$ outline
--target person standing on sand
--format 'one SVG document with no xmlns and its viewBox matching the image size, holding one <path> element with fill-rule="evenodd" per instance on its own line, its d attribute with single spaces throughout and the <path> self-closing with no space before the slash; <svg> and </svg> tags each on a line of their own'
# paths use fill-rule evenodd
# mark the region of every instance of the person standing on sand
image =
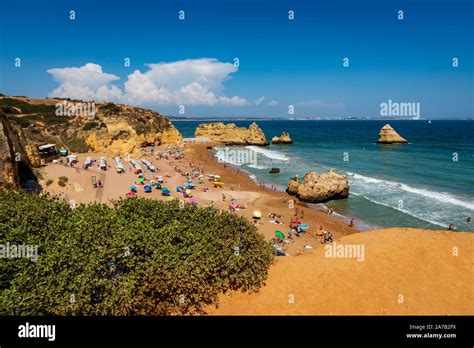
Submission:
<svg viewBox="0 0 474 348">
<path fill-rule="evenodd" d="M 468 223 L 466 224 L 471 224 L 471 217 L 468 217 L 466 221 Z"/>
<path fill-rule="evenodd" d="M 352 227 L 354 227 L 355 221 L 355 219 L 353 218 L 351 218 L 349 226 Z"/>
</svg>

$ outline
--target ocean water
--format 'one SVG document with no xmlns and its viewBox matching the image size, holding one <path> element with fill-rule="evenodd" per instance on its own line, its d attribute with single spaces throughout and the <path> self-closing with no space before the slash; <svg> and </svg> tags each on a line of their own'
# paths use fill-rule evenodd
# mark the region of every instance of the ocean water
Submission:
<svg viewBox="0 0 474 348">
<path fill-rule="evenodd" d="M 387 121 L 270 121 L 258 121 L 268 140 L 285 130 L 289 132 L 294 141 L 293 145 L 271 145 L 267 147 L 233 147 L 243 153 L 250 152 L 252 155 L 245 165 L 237 156 L 230 156 L 224 147 L 218 149 L 217 155 L 253 174 L 258 181 L 275 185 L 283 191 L 290 179 L 297 173 L 301 179 L 307 171 L 323 172 L 331 168 L 349 175 L 350 195 L 348 199 L 328 202 L 325 206 L 331 207 L 339 214 L 347 218 L 354 217 L 359 227 L 365 229 L 384 227 L 414 227 L 432 229 L 446 228 L 452 223 L 457 230 L 474 231 L 474 222 L 468 225 L 466 220 L 469 216 L 474 218 L 474 121 L 446 120 L 390 121 L 391 125 L 411 143 L 403 145 L 376 145 L 379 130 Z M 195 128 L 201 121 L 180 121 L 174 123 L 185 137 L 193 137 Z M 270 167 L 278 167 L 282 171 L 278 174 L 269 174 Z M 237 126 L 247 126 L 253 121 L 236 121 Z M 314 207 L 321 208 L 322 204 Z"/>
</svg>

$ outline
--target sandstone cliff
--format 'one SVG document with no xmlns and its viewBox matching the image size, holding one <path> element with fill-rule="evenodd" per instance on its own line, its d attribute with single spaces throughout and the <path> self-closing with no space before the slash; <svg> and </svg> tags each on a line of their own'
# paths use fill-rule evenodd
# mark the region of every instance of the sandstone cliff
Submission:
<svg viewBox="0 0 474 348">
<path fill-rule="evenodd" d="M 72 101 L 68 101 L 53 99 L 39 99 L 0 98 L 0 107 L 4 110 L 10 110 L 14 107 L 21 110 L 21 115 L 10 114 L 9 119 L 23 128 L 27 138 L 34 142 L 48 142 L 55 143 L 60 147 L 64 147 L 73 152 L 86 152 L 91 151 L 102 152 L 112 155 L 119 155 L 136 152 L 144 142 L 159 144 L 177 145 L 182 143 L 182 136 L 167 118 L 154 111 L 119 104 L 105 103 L 95 103 L 95 115 L 58 116 L 56 112 L 58 104 L 65 103 L 72 106 Z M 26 149 L 33 153 L 36 147 Z M 77 105 L 80 101 L 74 101 Z"/>
<path fill-rule="evenodd" d="M 315 203 L 320 203 L 335 199 L 347 198 L 349 194 L 349 187 L 347 175 L 342 175 L 337 173 L 331 169 L 328 172 L 321 174 L 314 172 L 310 172 L 304 175 L 302 183 L 299 183 L 297 175 L 288 185 L 287 190 L 289 194 L 297 196 L 297 198 L 304 202 Z"/>
<path fill-rule="evenodd" d="M 221 122 L 214 123 L 206 123 L 198 125 L 195 132 L 195 136 L 199 138 L 204 137 L 214 141 L 224 142 L 227 145 L 257 145 L 264 146 L 269 144 L 263 132 L 255 122 L 250 125 L 248 129 L 243 127 L 238 127 L 234 124 L 225 124 Z"/>
<path fill-rule="evenodd" d="M 379 135 L 379 139 L 378 139 L 377 143 L 384 144 L 404 143 L 408 143 L 408 141 L 404 138 L 399 135 L 389 124 L 386 124 L 385 126 L 381 128 Z"/>
<path fill-rule="evenodd" d="M 4 113 L 0 110 L 0 187 L 5 188 L 18 188 L 23 181 L 36 178 L 33 173 L 31 167 L 40 165 L 40 159 L 36 148 L 29 143 L 20 127 L 11 124 Z"/>
<path fill-rule="evenodd" d="M 293 141 L 290 136 L 286 131 L 283 131 L 280 137 L 276 136 L 275 135 L 272 139 L 272 143 L 275 144 L 292 144 L 293 142 Z"/>
</svg>

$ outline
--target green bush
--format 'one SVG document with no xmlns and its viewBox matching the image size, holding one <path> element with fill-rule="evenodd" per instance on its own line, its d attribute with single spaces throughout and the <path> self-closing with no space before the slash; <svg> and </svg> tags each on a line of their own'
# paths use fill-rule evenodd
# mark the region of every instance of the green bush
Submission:
<svg viewBox="0 0 474 348">
<path fill-rule="evenodd" d="M 99 107 L 100 110 L 105 113 L 120 113 L 121 111 L 121 107 L 113 103 L 110 103 L 110 102 L 106 104 Z"/>
<path fill-rule="evenodd" d="M 271 246 L 248 221 L 233 214 L 209 208 L 200 208 L 187 204 L 182 209 L 177 202 L 165 202 L 136 198 L 120 200 L 109 206 L 103 204 L 81 205 L 72 210 L 67 203 L 41 197 L 0 190 L 0 243 L 19 243 L 39 245 L 39 254 L 35 262 L 28 259 L 4 259 L 0 264 L 0 315 L 156 315 L 203 314 L 206 306 L 217 304 L 218 294 L 228 290 L 257 291 L 265 281 L 269 267 L 273 259 Z"/>
<path fill-rule="evenodd" d="M 65 187 L 69 179 L 67 178 L 69 177 L 64 176 L 60 176 L 58 179 L 58 185 L 62 187 Z"/>
<path fill-rule="evenodd" d="M 71 152 L 84 153 L 88 152 L 90 150 L 90 146 L 86 143 L 84 139 L 80 138 L 65 138 L 61 137 L 61 139 L 64 144 Z"/>
<path fill-rule="evenodd" d="M 86 131 L 96 128 L 100 125 L 99 124 L 98 122 L 90 121 L 92 122 L 88 122 L 83 126 L 83 130 Z"/>
<path fill-rule="evenodd" d="M 55 112 L 56 108 L 55 105 L 37 104 L 31 104 L 24 101 L 11 98 L 2 98 L 0 101 L 0 107 L 17 107 L 21 109 L 22 113 L 27 114 L 31 114 L 35 113 L 40 114 L 43 116 L 47 116 L 57 118 Z"/>
</svg>

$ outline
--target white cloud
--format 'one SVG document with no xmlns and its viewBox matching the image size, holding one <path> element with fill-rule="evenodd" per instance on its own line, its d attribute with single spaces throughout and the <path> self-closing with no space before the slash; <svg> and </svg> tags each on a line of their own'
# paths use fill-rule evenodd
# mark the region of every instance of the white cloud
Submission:
<svg viewBox="0 0 474 348">
<path fill-rule="evenodd" d="M 268 105 L 271 106 L 275 106 L 279 105 L 279 102 L 275 100 L 272 100 L 268 102 Z"/>
<path fill-rule="evenodd" d="M 111 85 L 111 82 L 120 79 L 116 76 L 102 72 L 102 67 L 96 64 L 90 63 L 78 68 L 63 68 L 49 69 L 48 71 L 60 85 L 48 96 L 53 97 L 68 97 L 80 99 L 89 99 L 104 100 L 127 103 L 138 105 L 163 105 L 167 104 L 186 105 L 224 105 L 237 106 L 250 105 L 249 101 L 238 96 L 227 97 L 222 95 L 223 85 L 237 69 L 233 64 L 220 62 L 216 59 L 202 58 L 203 59 L 185 60 L 168 63 L 147 64 L 148 70 L 144 72 L 137 70 L 130 74 L 125 82 L 123 91 L 115 86 Z"/>
<path fill-rule="evenodd" d="M 255 102 L 255 105 L 260 105 L 265 99 L 265 97 L 263 96 L 261 97 L 256 100 L 255 100 L 254 104 Z"/>
</svg>

